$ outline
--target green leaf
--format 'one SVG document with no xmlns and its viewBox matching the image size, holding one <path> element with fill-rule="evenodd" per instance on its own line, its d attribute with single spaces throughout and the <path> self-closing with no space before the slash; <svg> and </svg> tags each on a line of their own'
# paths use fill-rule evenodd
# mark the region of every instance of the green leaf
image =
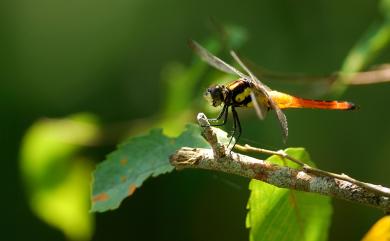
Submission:
<svg viewBox="0 0 390 241">
<path fill-rule="evenodd" d="M 380 11 L 381 9 L 382 13 L 386 19 L 390 20 L 390 0 L 381 0 L 379 3 Z"/>
<path fill-rule="evenodd" d="M 89 210 L 90 176 L 93 166 L 91 162 L 85 158 L 79 155 L 79 151 L 87 145 L 91 145 L 98 135 L 99 131 L 94 117 L 88 114 L 80 114 L 61 119 L 45 119 L 35 122 L 26 133 L 23 139 L 20 164 L 21 172 L 28 194 L 29 203 L 34 213 L 41 219 L 47 223 L 63 231 L 69 240 L 89 240 L 92 236 L 94 224 L 94 217 L 87 211 Z"/>
<path fill-rule="evenodd" d="M 328 231 L 332 212 L 331 199 L 327 197 L 305 192 L 292 191 L 288 189 L 282 189 L 257 180 L 252 180 L 249 186 L 251 193 L 248 203 L 248 212 L 246 222 L 247 228 L 250 228 L 250 241 L 268 240 L 287 241 L 320 241 L 327 240 Z M 290 148 L 285 150 L 289 155 L 298 159 L 308 164 L 313 165 L 310 160 L 309 156 L 303 148 Z M 283 164 L 283 160 L 275 155 L 266 160 L 274 163 Z"/>
<path fill-rule="evenodd" d="M 188 125 L 186 131 L 176 138 L 171 138 L 163 135 L 161 128 L 153 130 L 147 135 L 139 137 L 131 138 L 119 146 L 118 149 L 110 154 L 105 161 L 98 165 L 93 175 L 92 200 L 92 212 L 101 212 L 109 210 L 116 209 L 126 197 L 132 195 L 135 190 L 140 187 L 145 180 L 150 177 L 155 177 L 162 174 L 170 172 L 175 168 L 169 164 L 169 156 L 181 147 L 187 146 L 190 147 L 207 147 L 207 144 L 201 136 L 199 127 L 194 125 Z"/>
<path fill-rule="evenodd" d="M 371 63 L 388 45 L 390 41 L 390 18 L 381 22 L 373 24 L 364 34 L 350 51 L 345 59 L 340 72 L 348 74 L 356 72 L 361 71 Z M 338 96 L 342 94 L 346 90 L 347 86 L 344 79 L 342 75 L 333 83 L 331 91 L 333 95 Z"/>
</svg>

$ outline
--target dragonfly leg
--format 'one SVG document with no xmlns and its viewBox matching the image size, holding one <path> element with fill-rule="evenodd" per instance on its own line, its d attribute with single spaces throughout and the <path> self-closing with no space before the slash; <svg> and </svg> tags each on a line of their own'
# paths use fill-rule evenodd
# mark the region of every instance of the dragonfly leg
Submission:
<svg viewBox="0 0 390 241">
<path fill-rule="evenodd" d="M 232 150 L 236 144 L 238 142 L 242 132 L 242 128 L 240 122 L 236 109 L 232 106 L 232 111 L 234 123 L 233 128 L 232 138 L 231 139 L 228 146 L 230 146 L 230 145 L 232 141 L 235 136 L 236 132 L 237 134 L 236 139 L 231 149 Z"/>
<path fill-rule="evenodd" d="M 227 146 L 228 147 L 230 146 L 235 136 L 236 130 L 236 125 L 237 127 L 236 122 L 237 124 L 236 119 L 235 110 L 233 106 L 232 105 L 233 121 L 233 129 L 230 135 L 231 137 Z M 233 148 L 231 148 L 230 151 L 231 153 L 231 151 Z M 233 144 L 233 147 L 234 147 L 235 144 Z"/>
<path fill-rule="evenodd" d="M 219 121 L 222 117 L 224 118 L 222 122 L 223 123 L 210 123 L 211 126 L 221 126 L 225 125 L 227 120 L 228 114 L 228 105 L 225 104 L 221 112 L 217 118 L 208 119 L 209 122 L 215 122 Z"/>
</svg>

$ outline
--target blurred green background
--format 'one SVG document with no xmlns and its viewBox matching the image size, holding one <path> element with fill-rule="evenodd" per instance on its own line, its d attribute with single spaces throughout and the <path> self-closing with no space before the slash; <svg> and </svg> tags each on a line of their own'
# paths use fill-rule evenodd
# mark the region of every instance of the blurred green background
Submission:
<svg viewBox="0 0 390 241">
<path fill-rule="evenodd" d="M 224 24 L 230 24 L 244 28 L 248 34 L 248 40 L 241 45 L 240 53 L 257 64 L 276 71 L 315 74 L 329 73 L 340 69 L 347 54 L 370 27 L 384 19 L 379 1 L 368 0 L 320 1 L 253 1 L 207 0 L 189 1 L 102 0 L 90 1 L 17 0 L 2 2 L 0 21 L 1 70 L 0 75 L 0 102 L 2 107 L 1 130 L 2 168 L 1 182 L 3 187 L 0 203 L 2 210 L 1 236 L 6 240 L 65 240 L 64 235 L 37 218 L 30 209 L 19 162 L 22 138 L 30 126 L 38 119 L 44 117 L 59 118 L 84 111 L 96 114 L 102 127 L 120 123 L 141 123 L 144 118 L 157 118 L 167 96 L 166 72 L 178 63 L 190 68 L 194 56 L 185 43 L 191 38 L 202 41 L 216 35 L 208 19 L 213 18 Z M 248 180 L 241 178 L 201 171 L 182 171 L 150 180 L 117 210 L 97 215 L 93 240 L 247 240 L 248 232 L 245 228 L 246 203 L 248 198 Z M 340 98 L 356 102 L 362 108 L 354 113 L 304 110 L 287 110 L 286 114 L 289 120 L 290 136 L 287 145 L 305 147 L 319 167 L 336 172 L 343 172 L 362 180 L 389 186 L 390 156 L 390 84 L 349 87 Z M 358 240 L 382 214 L 380 211 L 334 199 L 334 211 L 330 240 Z M 286 147 L 281 141 L 280 131 L 273 115 L 264 122 L 259 122 L 255 116 L 245 111 L 242 115 L 243 141 L 250 140 L 265 148 L 278 149 Z M 264 82 L 280 90 L 308 97 L 314 96 L 306 85 L 287 82 Z M 115 142 L 87 150 L 90 160 L 100 161 L 114 148 Z M 390 50 L 384 48 L 372 64 L 390 62 Z M 203 104 L 193 104 L 193 112 L 204 111 Z M 202 88 L 209 83 L 203 83 L 198 87 Z M 198 97 L 200 90 L 191 96 Z M 330 96 L 315 96 L 325 98 Z"/>
</svg>

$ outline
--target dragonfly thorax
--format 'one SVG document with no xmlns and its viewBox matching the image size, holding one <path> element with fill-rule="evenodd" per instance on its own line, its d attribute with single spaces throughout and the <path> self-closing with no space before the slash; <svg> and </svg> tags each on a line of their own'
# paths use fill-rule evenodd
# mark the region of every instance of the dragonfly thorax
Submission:
<svg viewBox="0 0 390 241">
<path fill-rule="evenodd" d="M 205 93 L 204 96 L 207 101 L 213 106 L 216 107 L 224 103 L 228 92 L 228 89 L 223 85 L 214 85 L 216 86 L 209 87 Z"/>
</svg>

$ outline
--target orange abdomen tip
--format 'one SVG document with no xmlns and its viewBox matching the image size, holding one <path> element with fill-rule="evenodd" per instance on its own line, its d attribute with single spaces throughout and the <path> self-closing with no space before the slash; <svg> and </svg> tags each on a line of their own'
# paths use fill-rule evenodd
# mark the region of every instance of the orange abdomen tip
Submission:
<svg viewBox="0 0 390 241">
<path fill-rule="evenodd" d="M 341 110 L 351 110 L 358 109 L 356 105 L 350 102 L 346 101 L 332 101 L 316 100 L 306 99 L 289 95 L 287 94 L 275 91 L 270 92 L 271 97 L 281 109 L 290 108 L 309 108 L 318 109 Z"/>
<path fill-rule="evenodd" d="M 295 103 L 296 108 L 309 108 L 320 109 L 341 110 L 352 110 L 356 109 L 356 105 L 350 102 L 344 101 L 332 101 L 312 100 L 300 98 L 295 97 L 294 103 L 292 106 L 293 109 Z"/>
</svg>

